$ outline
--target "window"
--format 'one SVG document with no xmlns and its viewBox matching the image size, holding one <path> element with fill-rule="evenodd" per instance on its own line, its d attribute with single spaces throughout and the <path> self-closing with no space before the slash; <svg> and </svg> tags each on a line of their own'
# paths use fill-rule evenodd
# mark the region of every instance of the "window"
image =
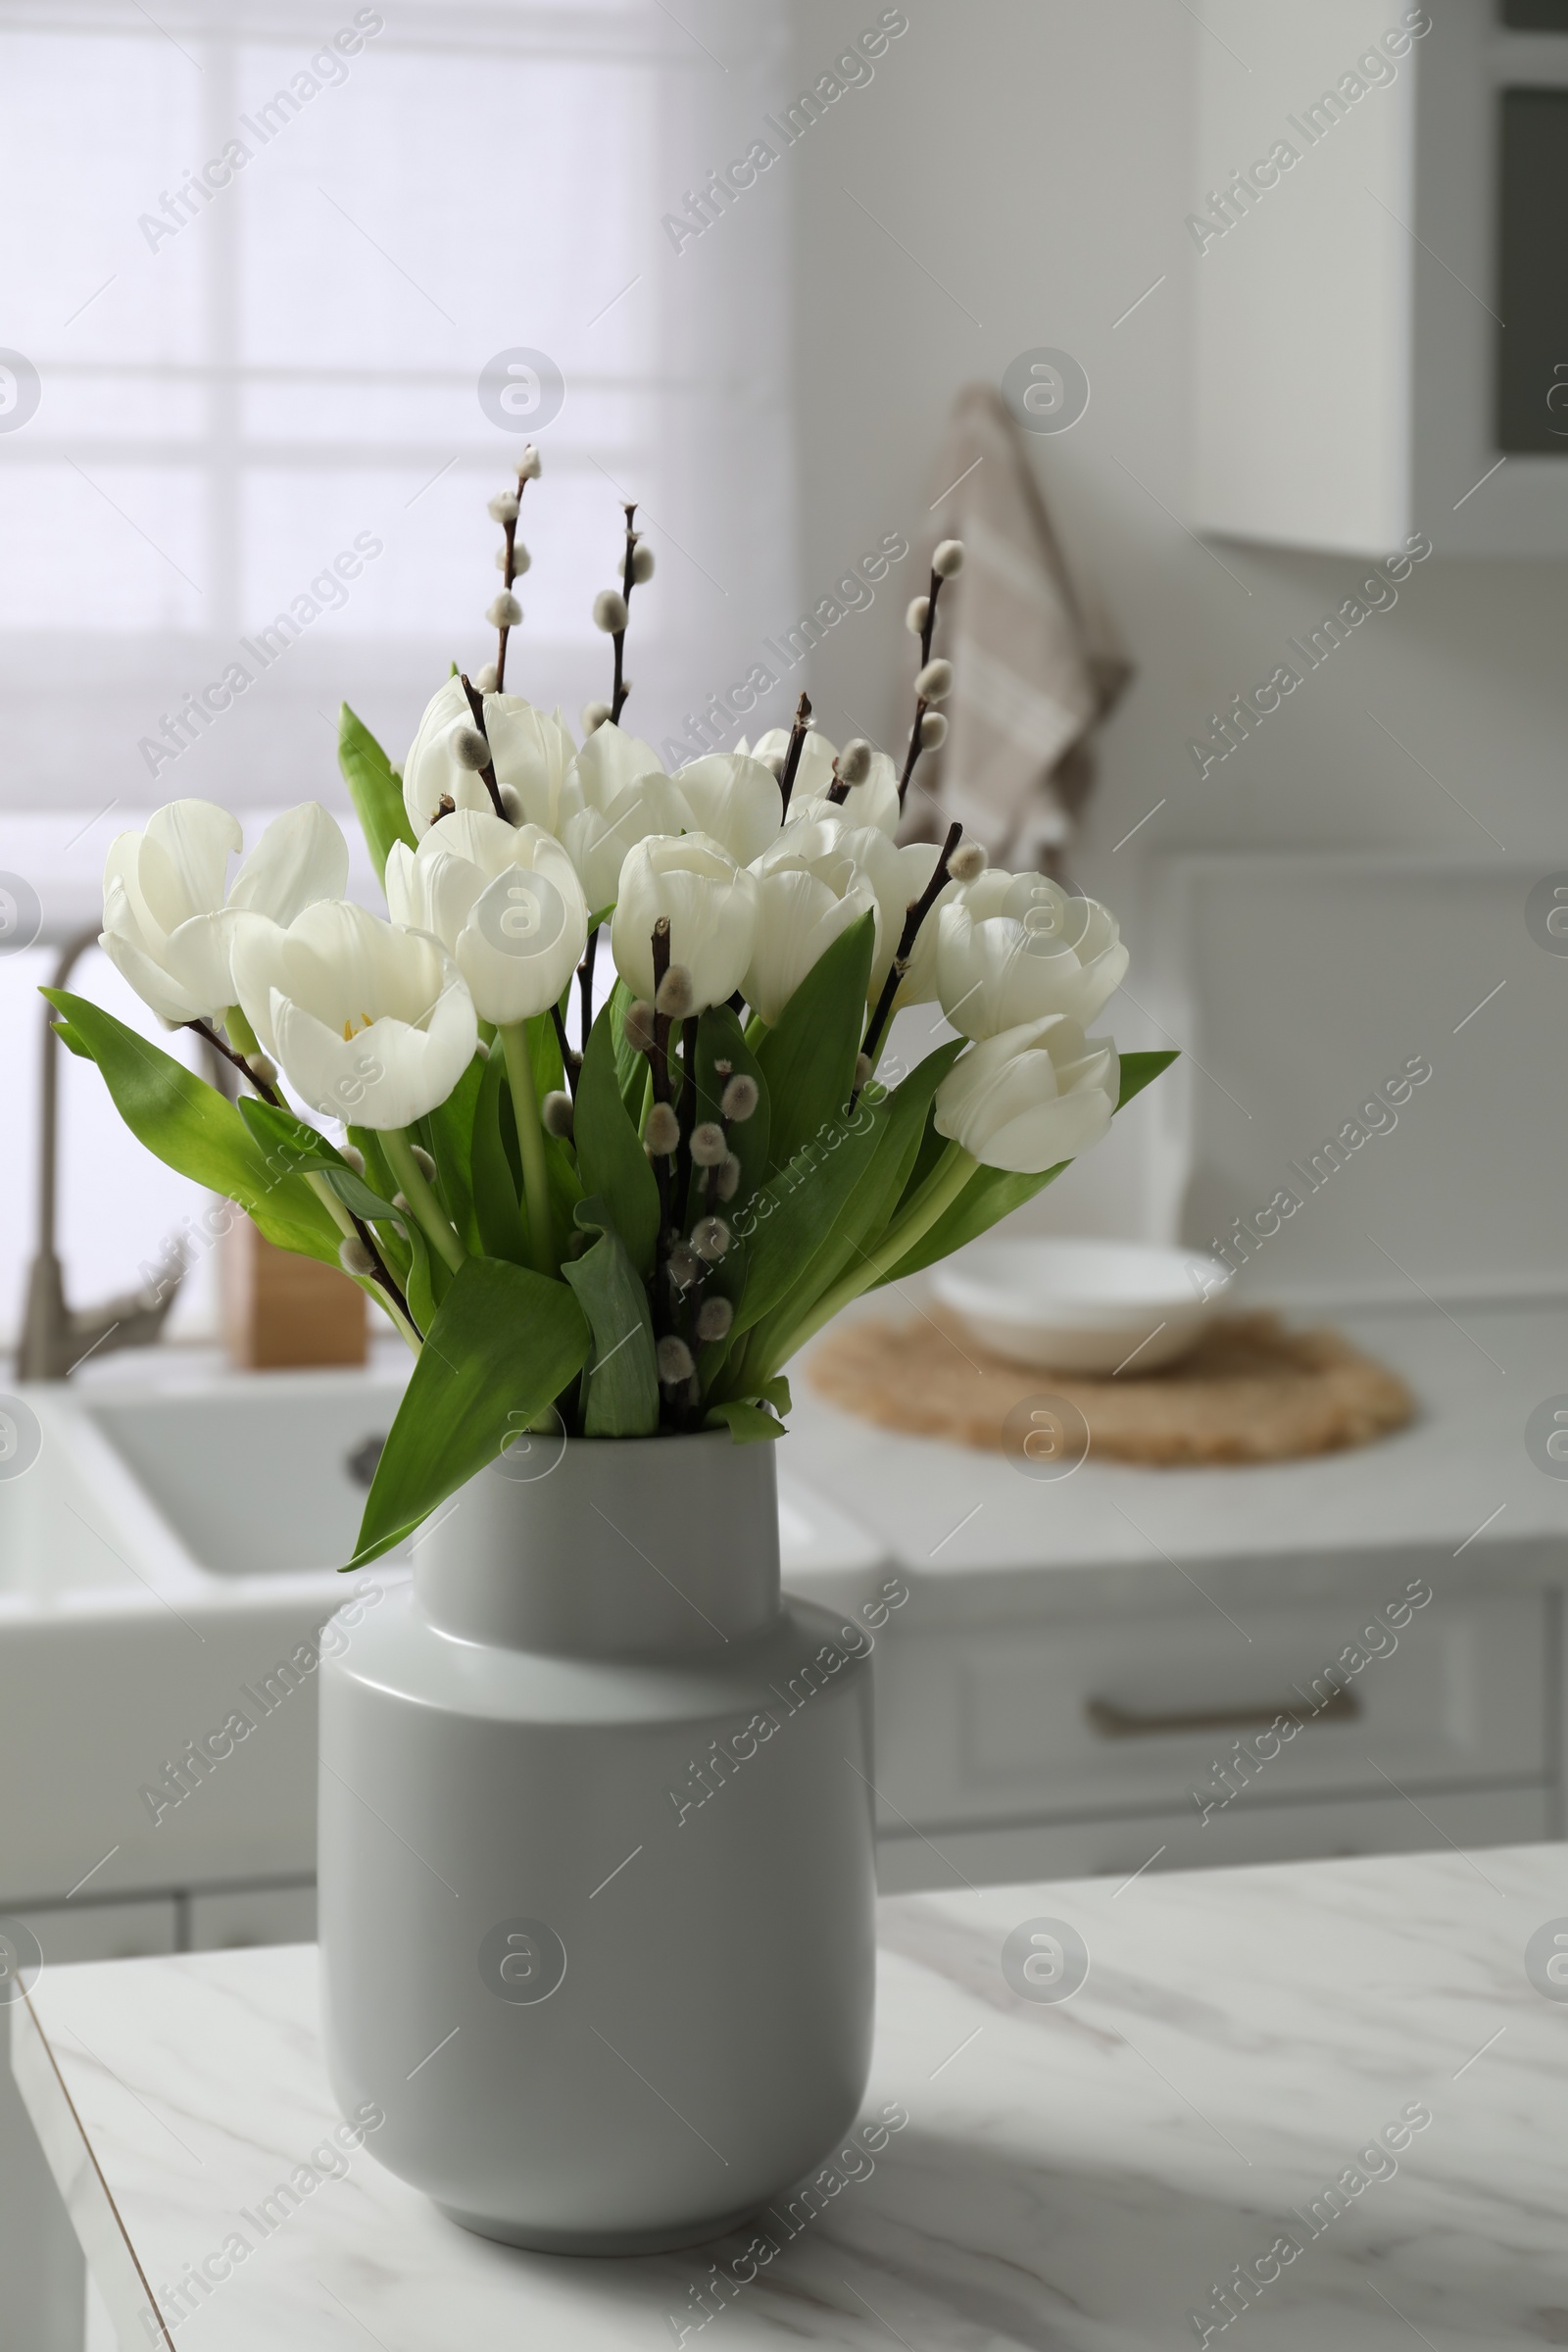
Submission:
<svg viewBox="0 0 1568 2352">
<path fill-rule="evenodd" d="M 450 659 L 485 661 L 495 532 L 483 504 L 525 429 L 546 457 L 519 526 L 533 556 L 507 683 L 574 713 L 608 686 L 608 648 L 588 618 L 593 594 L 614 576 L 622 495 L 638 498 L 660 567 L 633 619 L 627 724 L 685 758 L 729 720 L 715 707 L 791 607 L 784 191 L 760 184 L 741 238 L 706 237 L 679 253 L 661 222 L 771 102 L 784 74 L 760 12 L 683 0 L 679 23 L 656 3 L 270 9 L 64 0 L 45 14 L 0 3 L 0 132 L 22 210 L 13 219 L 0 384 L 0 865 L 37 891 L 47 944 L 91 919 L 107 842 L 166 798 L 201 795 L 246 813 L 248 841 L 272 810 L 315 796 L 347 813 L 333 757 L 337 702 L 350 700 L 398 760 Z M 75 1296 L 122 1284 L 193 1203 L 188 1189 L 122 1136 L 92 1070 L 66 1071 L 67 1198 L 62 1247 Z M 12 1102 L 31 1107 L 39 950 L 0 956 L 0 1017 Z M 8 1155 L 0 1263 L 0 1333 L 13 1332 L 31 1225 L 31 1159 L 24 1136 Z M 564 396 L 506 421 L 480 405 L 479 374 L 500 355 L 539 352 L 555 365 Z M 154 1034 L 94 955 L 80 982 Z M 181 1322 L 211 1318 L 211 1287 L 196 1280 Z"/>
</svg>

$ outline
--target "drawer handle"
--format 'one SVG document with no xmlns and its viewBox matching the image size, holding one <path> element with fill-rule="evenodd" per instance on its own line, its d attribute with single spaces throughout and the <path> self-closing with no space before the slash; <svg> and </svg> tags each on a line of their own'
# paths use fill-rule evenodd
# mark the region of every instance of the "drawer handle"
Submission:
<svg viewBox="0 0 1568 2352">
<path fill-rule="evenodd" d="M 1085 1712 L 1097 1735 L 1107 1740 L 1229 1731 L 1271 1724 L 1282 1715 L 1303 1725 L 1355 1720 L 1362 1713 L 1360 1696 L 1338 1687 L 1326 1702 L 1306 1712 L 1299 1712 L 1298 1694 L 1281 1703 L 1253 1704 L 1227 1710 L 1201 1710 L 1189 1713 L 1137 1713 L 1101 1698 L 1088 1699 Z"/>
</svg>

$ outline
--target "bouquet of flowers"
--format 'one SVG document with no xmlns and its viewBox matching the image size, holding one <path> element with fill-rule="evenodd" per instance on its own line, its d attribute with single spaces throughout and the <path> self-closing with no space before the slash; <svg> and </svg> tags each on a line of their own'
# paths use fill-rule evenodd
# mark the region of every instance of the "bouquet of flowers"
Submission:
<svg viewBox="0 0 1568 2352">
<path fill-rule="evenodd" d="M 64 1044 L 97 1063 L 130 1129 L 165 1162 L 237 1202 L 272 1243 L 341 1265 L 385 1313 L 417 1359 L 367 1500 L 355 1566 L 397 1544 L 466 1479 L 536 1429 L 612 1440 L 725 1427 L 737 1442 L 777 1438 L 791 1402 L 783 1366 L 833 1314 L 865 1290 L 900 1281 L 975 1237 L 1050 1182 L 1173 1056 L 1127 1054 L 1087 1032 L 1128 966 L 1113 915 L 1039 874 L 996 872 L 954 824 L 942 846 L 895 842 L 917 760 L 943 738 L 952 665 L 933 651 L 942 589 L 963 563 L 960 543 L 945 541 L 906 618 L 920 650 L 903 768 L 862 739 L 834 750 L 802 696 L 793 726 L 667 772 L 623 722 L 628 613 L 655 562 L 627 505 L 619 585 L 597 596 L 593 617 L 612 647 L 612 696 L 581 712 L 582 737 L 504 683 L 528 555 L 516 532 L 521 497 L 541 468 L 531 446 L 488 510 L 501 528 L 494 662 L 448 678 L 428 703 L 401 775 L 352 710 L 342 709 L 339 760 L 387 900 L 385 918 L 345 898 L 349 850 L 333 818 L 314 803 L 279 815 L 227 881 L 241 827 L 214 804 L 174 801 L 109 851 L 101 946 L 165 1024 L 195 1029 L 241 1073 L 236 1102 L 81 996 L 50 991 Z M 954 1031 L 909 1069 L 882 1066 L 893 1015 L 928 1004 Z M 606 935 L 617 977 L 596 1012 L 596 961 Z"/>
</svg>

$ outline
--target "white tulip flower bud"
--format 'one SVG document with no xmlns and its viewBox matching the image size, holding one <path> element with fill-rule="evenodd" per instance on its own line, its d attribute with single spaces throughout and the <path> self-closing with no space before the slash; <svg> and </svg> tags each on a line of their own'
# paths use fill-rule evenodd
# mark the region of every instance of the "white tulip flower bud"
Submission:
<svg viewBox="0 0 1568 2352">
<path fill-rule="evenodd" d="M 710 1263 L 716 1262 L 723 1257 L 729 1247 L 731 1237 L 729 1228 L 725 1222 L 716 1216 L 710 1215 L 699 1220 L 690 1237 L 692 1248 L 701 1259 Z"/>
<path fill-rule="evenodd" d="M 573 1136 L 574 1110 L 571 1096 L 566 1091 L 553 1090 L 545 1095 L 541 1103 L 541 1120 L 546 1133 L 563 1140 L 571 1141 Z"/>
<path fill-rule="evenodd" d="M 733 1199 L 738 1188 L 742 1172 L 742 1164 L 737 1156 L 730 1154 L 716 1172 L 713 1189 L 718 1199 L 727 1201 Z"/>
<path fill-rule="evenodd" d="M 495 662 L 487 662 L 474 673 L 472 683 L 481 694 L 498 691 L 499 677 Z"/>
<path fill-rule="evenodd" d="M 672 1018 L 684 1018 L 691 1011 L 694 999 L 692 975 L 688 967 L 680 963 L 670 963 L 659 985 L 654 999 L 657 1013 Z"/>
<path fill-rule="evenodd" d="M 353 1277 L 366 1278 L 373 1274 L 375 1262 L 368 1248 L 357 1236 L 342 1240 L 338 1252 L 339 1262 L 345 1272 Z"/>
<path fill-rule="evenodd" d="M 956 1142 L 984 1165 L 1015 1173 L 1038 1174 L 1088 1150 L 1107 1133 L 1119 1093 L 1119 1063 L 1114 1044 L 1105 1038 L 1086 1038 L 1080 1024 L 1065 1015 L 1054 1014 L 1006 1029 L 967 1048 L 936 1090 L 933 1117 L 936 1132 Z"/>
<path fill-rule="evenodd" d="M 653 1104 L 649 1113 L 645 1135 L 646 1148 L 654 1156 L 669 1156 L 677 1151 L 680 1138 L 679 1120 L 669 1102 L 660 1102 Z"/>
<path fill-rule="evenodd" d="M 972 841 L 962 843 L 948 860 L 948 872 L 952 879 L 966 884 L 976 880 L 987 868 L 989 861 L 988 855 L 982 845 Z"/>
<path fill-rule="evenodd" d="M 436 1161 L 429 1152 L 416 1144 L 411 1144 L 411 1152 L 416 1164 L 427 1182 L 433 1182 L 437 1174 Z"/>
<path fill-rule="evenodd" d="M 462 767 L 475 771 L 480 771 L 491 764 L 491 751 L 486 737 L 476 728 L 470 726 L 454 729 L 452 740 L 453 756 Z"/>
<path fill-rule="evenodd" d="M 841 782 L 852 787 L 862 783 L 870 772 L 873 754 L 872 746 L 864 738 L 854 738 L 841 750 L 836 762 L 836 773 Z"/>
<path fill-rule="evenodd" d="M 644 584 L 653 577 L 655 568 L 655 554 L 651 547 L 639 540 L 633 551 L 631 578 L 635 584 Z"/>
<path fill-rule="evenodd" d="M 487 512 L 492 519 L 500 523 L 515 519 L 519 511 L 519 499 L 516 491 L 509 488 L 494 493 L 487 503 Z"/>
<path fill-rule="evenodd" d="M 918 673 L 915 680 L 915 692 L 920 699 L 929 703 L 941 702 L 952 692 L 954 675 L 952 662 L 940 657 L 928 662 Z"/>
<path fill-rule="evenodd" d="M 531 555 L 524 543 L 514 539 L 514 577 L 521 576 L 531 568 Z"/>
<path fill-rule="evenodd" d="M 742 1124 L 753 1115 L 758 1106 L 760 1096 L 757 1082 L 750 1074 L 742 1073 L 730 1078 L 724 1088 L 720 1107 L 725 1118 Z"/>
<path fill-rule="evenodd" d="M 365 1175 L 366 1163 L 363 1152 L 351 1144 L 346 1143 L 339 1148 L 341 1159 L 354 1173 L 362 1177 Z"/>
<path fill-rule="evenodd" d="M 932 568 L 937 577 L 944 580 L 954 577 L 961 570 L 964 559 L 964 544 L 956 539 L 947 539 L 938 544 L 932 557 Z"/>
<path fill-rule="evenodd" d="M 485 617 L 489 624 L 498 628 L 512 628 L 519 625 L 523 617 L 520 602 L 511 590 L 503 589 L 486 609 Z"/>
<path fill-rule="evenodd" d="M 676 1335 L 670 1334 L 660 1340 L 656 1352 L 659 1378 L 662 1385 L 671 1387 L 683 1384 L 691 1378 L 695 1369 L 694 1359 L 687 1344 Z"/>
<path fill-rule="evenodd" d="M 694 1128 L 691 1138 L 691 1156 L 694 1163 L 705 1168 L 721 1164 L 727 1155 L 727 1146 L 722 1127 L 713 1121 L 704 1121 Z"/>
<path fill-rule="evenodd" d="M 715 1297 L 704 1301 L 699 1311 L 696 1327 L 697 1337 L 701 1342 L 711 1344 L 722 1340 L 727 1334 L 733 1320 L 733 1306 L 727 1298 Z"/>
<path fill-rule="evenodd" d="M 612 945 L 618 973 L 639 996 L 652 997 L 655 985 L 652 945 L 655 926 L 662 917 L 670 923 L 672 952 L 690 973 L 693 995 L 690 1009 L 697 1012 L 726 1000 L 741 982 L 751 958 L 758 914 L 759 887 L 756 877 L 732 858 L 715 839 L 698 830 L 675 835 L 651 835 L 633 846 L 620 865 L 617 899 L 612 924 Z"/>
<path fill-rule="evenodd" d="M 920 746 L 921 750 L 935 750 L 941 747 L 947 738 L 949 722 L 944 714 L 937 710 L 929 710 L 922 714 L 919 733 Z"/>
<path fill-rule="evenodd" d="M 538 450 L 529 442 L 515 461 L 515 470 L 520 481 L 540 478 L 542 464 Z"/>
<path fill-rule="evenodd" d="M 582 707 L 580 720 L 585 737 L 593 734 L 612 718 L 612 710 L 610 705 L 602 701 L 591 701 Z"/>
<path fill-rule="evenodd" d="M 603 632 L 610 635 L 617 634 L 625 629 L 628 615 L 626 602 L 619 590 L 604 589 L 595 598 L 592 610 L 594 624 Z"/>
<path fill-rule="evenodd" d="M 921 637 L 929 619 L 930 602 L 928 595 L 918 595 L 910 601 L 906 612 L 906 625 L 911 635 Z"/>
</svg>

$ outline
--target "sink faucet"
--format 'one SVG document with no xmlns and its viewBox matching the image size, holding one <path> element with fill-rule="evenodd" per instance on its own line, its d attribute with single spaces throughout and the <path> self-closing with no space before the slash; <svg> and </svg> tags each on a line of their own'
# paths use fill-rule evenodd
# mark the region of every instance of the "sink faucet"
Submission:
<svg viewBox="0 0 1568 2352">
<path fill-rule="evenodd" d="M 40 1075 L 36 1245 L 29 1272 L 22 1337 L 17 1359 L 17 1377 L 25 1381 L 64 1379 L 89 1354 L 151 1343 L 158 1337 L 186 1270 L 186 1253 L 177 1240 L 167 1246 L 152 1278 L 142 1289 L 117 1297 L 95 1309 L 72 1308 L 66 1300 L 62 1266 L 56 1251 L 58 1177 L 58 1085 L 60 1045 L 53 1028 L 54 1010 L 45 1004 Z M 68 939 L 50 984 L 63 989 L 81 954 L 98 941 L 97 926 Z"/>
</svg>

